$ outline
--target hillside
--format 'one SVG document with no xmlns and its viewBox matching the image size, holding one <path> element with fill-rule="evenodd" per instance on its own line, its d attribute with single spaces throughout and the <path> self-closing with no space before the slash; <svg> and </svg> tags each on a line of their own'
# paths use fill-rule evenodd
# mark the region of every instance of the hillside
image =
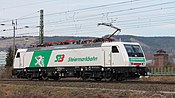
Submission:
<svg viewBox="0 0 175 98">
<path fill-rule="evenodd" d="M 16 47 L 19 48 L 24 48 L 28 47 L 33 44 L 38 44 L 39 42 L 39 38 L 37 37 L 26 36 L 22 37 L 16 37 L 15 39 Z M 69 37 L 65 36 L 56 36 L 52 37 L 46 37 L 44 38 L 44 42 L 54 42 L 68 40 L 74 40 L 89 39 L 93 39 L 96 37 L 79 37 L 67 36 Z M 4 38 L 0 38 L 0 51 L 6 51 L 9 47 L 13 47 L 13 38 L 9 37 L 10 38 L 6 38 L 2 37 Z"/>
<path fill-rule="evenodd" d="M 113 38 L 117 39 L 115 40 L 119 40 L 129 42 L 137 42 L 141 44 L 146 54 L 147 53 L 151 53 L 151 54 L 156 52 L 157 50 L 162 49 L 168 52 L 169 53 L 173 53 L 175 50 L 175 46 L 174 41 L 175 43 L 175 37 L 143 37 L 139 36 L 123 35 L 113 36 Z M 26 37 L 20 37 L 16 38 L 16 46 L 19 48 L 29 47 L 31 44 L 35 44 L 38 43 L 38 37 L 24 36 Z M 95 37 L 81 37 L 65 36 L 56 36 L 52 37 L 45 37 L 44 40 L 45 42 L 60 41 L 66 40 L 70 40 L 75 39 L 73 40 L 88 39 L 95 39 Z M 0 41 L 0 50 L 2 51 L 7 49 L 11 46 L 13 45 L 13 39 L 11 38 L 1 38 Z"/>
<path fill-rule="evenodd" d="M 175 39 L 175 37 L 142 37 L 138 36 L 122 35 L 118 35 L 120 36 L 115 36 L 116 39 L 120 39 L 119 38 L 123 41 L 136 42 L 140 43 L 141 44 L 143 48 L 146 53 L 154 53 L 158 50 L 162 49 L 168 52 L 168 53 L 172 53 L 175 49 L 175 43 L 174 45 Z"/>
</svg>

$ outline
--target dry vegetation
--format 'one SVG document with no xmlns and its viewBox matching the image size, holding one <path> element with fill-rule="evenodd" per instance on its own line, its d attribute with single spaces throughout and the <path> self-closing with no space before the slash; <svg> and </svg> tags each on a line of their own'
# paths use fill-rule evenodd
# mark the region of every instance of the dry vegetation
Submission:
<svg viewBox="0 0 175 98">
<path fill-rule="evenodd" d="M 170 76 L 166 75 L 168 76 L 149 76 L 149 78 L 143 78 L 139 80 L 143 80 L 144 82 L 144 80 L 153 81 L 175 81 L 175 76 Z"/>
<path fill-rule="evenodd" d="M 12 76 L 12 67 L 6 67 L 3 71 L 2 69 L 2 73 L 0 75 L 0 79 L 5 78 L 11 78 Z"/>
<path fill-rule="evenodd" d="M 169 86 L 165 87 L 160 87 L 160 85 L 155 86 L 151 85 L 148 85 L 144 87 L 142 84 L 121 84 L 117 83 L 113 84 L 105 83 L 82 83 L 84 82 L 80 83 L 69 82 L 65 83 L 59 82 L 44 82 L 43 84 L 39 84 L 41 83 L 37 81 L 31 81 L 26 84 L 22 82 L 25 82 L 23 81 L 11 81 L 14 82 L 18 82 L 16 83 L 0 83 L 0 98 L 175 98 L 175 94 L 173 93 L 162 93 L 150 90 L 155 89 L 167 90 L 165 89 L 170 87 Z M 150 80 L 157 81 L 161 80 L 166 81 L 175 81 L 175 76 L 150 76 L 152 77 L 141 79 L 144 80 Z M 6 68 L 1 76 L 1 78 L 11 78 L 11 69 L 13 68 Z M 134 90 L 133 91 L 128 89 L 130 88 Z M 174 85 L 171 89 L 173 90 Z M 142 91 L 145 89 L 147 91 Z"/>
<path fill-rule="evenodd" d="M 95 89 L 79 88 L 69 87 L 71 88 L 58 87 L 40 86 L 36 86 L 20 85 L 2 84 L 0 84 L 0 94 L 1 98 L 165 98 L 166 95 L 166 98 L 174 98 L 175 96 L 170 94 L 166 94 L 146 92 L 140 92 L 122 91 L 113 90 L 103 89 Z"/>
</svg>

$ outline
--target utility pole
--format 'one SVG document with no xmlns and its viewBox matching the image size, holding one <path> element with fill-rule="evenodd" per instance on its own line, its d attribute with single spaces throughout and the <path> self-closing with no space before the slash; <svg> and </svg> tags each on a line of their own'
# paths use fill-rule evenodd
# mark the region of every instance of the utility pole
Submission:
<svg viewBox="0 0 175 98">
<path fill-rule="evenodd" d="M 39 44 L 43 44 L 44 38 L 44 13 L 43 15 L 44 11 L 42 10 L 40 10 L 40 25 L 39 38 Z"/>
<path fill-rule="evenodd" d="M 13 51 L 14 55 L 12 56 L 15 56 L 15 32 L 17 29 L 17 18 L 14 24 L 14 20 L 12 20 L 13 32 Z"/>
</svg>

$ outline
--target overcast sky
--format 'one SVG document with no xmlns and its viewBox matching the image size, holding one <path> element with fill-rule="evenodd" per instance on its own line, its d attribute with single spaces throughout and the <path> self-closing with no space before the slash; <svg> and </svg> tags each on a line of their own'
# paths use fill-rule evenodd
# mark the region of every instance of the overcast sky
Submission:
<svg viewBox="0 0 175 98">
<path fill-rule="evenodd" d="M 94 36 L 99 37 L 103 36 L 107 34 L 112 34 L 115 30 L 111 28 L 103 26 L 97 26 L 98 23 L 111 23 L 116 26 L 123 30 L 118 34 L 123 35 L 150 36 L 175 36 L 175 0 L 115 0 L 0 0 L 0 24 L 6 24 L 4 25 L 0 25 L 0 30 L 1 36 L 12 36 L 13 32 L 12 28 L 11 21 L 17 19 L 17 26 L 16 35 L 19 36 L 23 35 L 26 36 L 30 35 L 34 36 L 38 35 L 39 29 L 37 26 L 39 26 L 39 14 L 40 16 L 39 10 L 44 9 L 44 34 L 50 36 Z M 25 28 L 25 26 L 29 26 L 29 28 Z"/>
</svg>

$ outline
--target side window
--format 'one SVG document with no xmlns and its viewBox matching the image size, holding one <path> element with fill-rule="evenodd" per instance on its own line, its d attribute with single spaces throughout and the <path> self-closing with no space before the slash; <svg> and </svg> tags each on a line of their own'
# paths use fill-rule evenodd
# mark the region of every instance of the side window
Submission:
<svg viewBox="0 0 175 98">
<path fill-rule="evenodd" d="M 20 52 L 18 52 L 16 58 L 20 58 Z"/>
<path fill-rule="evenodd" d="M 116 46 L 112 46 L 112 53 L 119 53 L 119 52 Z"/>
</svg>

